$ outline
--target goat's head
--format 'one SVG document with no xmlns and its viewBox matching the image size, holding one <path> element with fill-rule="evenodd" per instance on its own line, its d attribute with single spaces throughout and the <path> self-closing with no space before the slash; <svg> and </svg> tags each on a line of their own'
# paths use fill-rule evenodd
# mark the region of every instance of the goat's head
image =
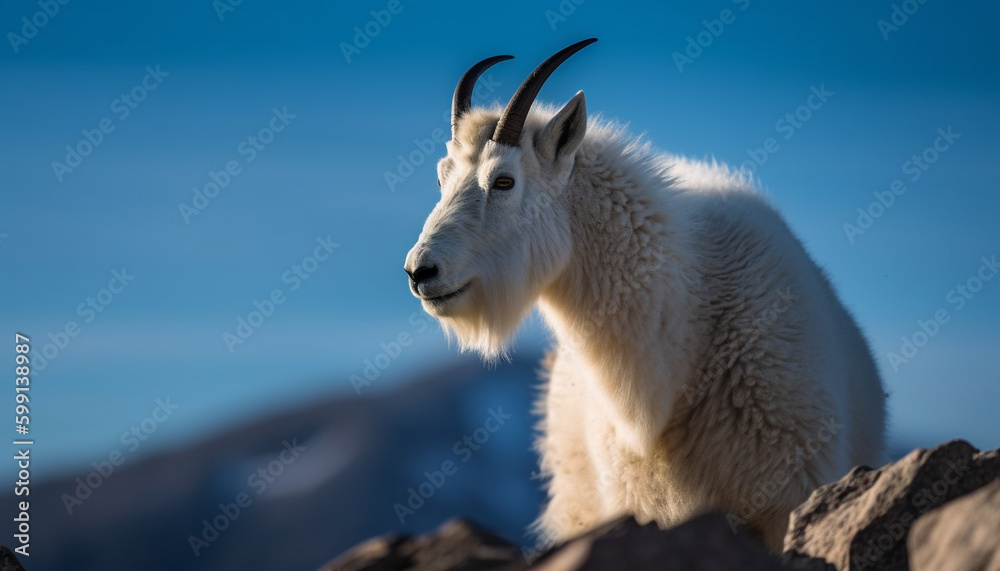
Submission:
<svg viewBox="0 0 1000 571">
<path fill-rule="evenodd" d="M 575 43 L 546 60 L 525 80 L 503 111 L 470 108 L 474 84 L 487 68 L 512 56 L 498 56 L 478 62 L 461 78 L 455 90 L 452 111 L 452 138 L 437 168 L 442 197 L 426 221 L 418 241 L 409 252 L 404 265 L 413 294 L 422 300 L 424 309 L 441 321 L 448 333 L 456 335 L 462 347 L 474 349 L 491 358 L 502 353 L 506 344 L 541 292 L 567 266 L 572 250 L 569 220 L 570 198 L 566 191 L 574 165 L 574 158 L 586 132 L 587 117 L 582 90 L 550 118 L 527 114 L 544 81 L 566 59 L 596 39 Z"/>
</svg>

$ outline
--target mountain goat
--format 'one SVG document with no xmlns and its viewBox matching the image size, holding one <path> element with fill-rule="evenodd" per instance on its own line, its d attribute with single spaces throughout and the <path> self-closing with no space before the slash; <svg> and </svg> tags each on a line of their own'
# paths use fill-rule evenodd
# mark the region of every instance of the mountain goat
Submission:
<svg viewBox="0 0 1000 571">
<path fill-rule="evenodd" d="M 437 167 L 441 196 L 404 263 L 412 292 L 460 345 L 494 359 L 502 354 L 523 319 L 537 303 L 557 342 L 548 359 L 548 384 L 539 405 L 542 416 L 538 444 L 550 499 L 536 525 L 547 540 L 565 540 L 624 513 L 668 527 L 706 509 L 722 508 L 773 549 L 781 549 L 790 512 L 818 485 L 836 479 L 858 464 L 880 465 L 884 455 L 885 393 L 865 339 L 824 276 L 785 223 L 745 176 L 721 166 L 661 154 L 608 121 L 588 119 L 582 90 L 560 109 L 531 107 L 544 81 L 569 57 L 596 39 L 568 47 L 542 63 L 522 84 L 504 109 L 471 109 L 472 87 L 487 68 L 512 56 L 496 56 L 475 64 L 458 82 L 452 103 L 452 139 Z"/>
</svg>

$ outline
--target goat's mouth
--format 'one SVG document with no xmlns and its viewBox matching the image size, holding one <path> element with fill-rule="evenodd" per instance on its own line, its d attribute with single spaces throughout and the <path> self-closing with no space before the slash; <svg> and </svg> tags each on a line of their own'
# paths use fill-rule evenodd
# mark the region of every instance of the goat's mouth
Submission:
<svg viewBox="0 0 1000 571">
<path fill-rule="evenodd" d="M 442 305 L 456 298 L 464 293 L 468 289 L 471 284 L 471 280 L 460 287 L 448 293 L 432 297 L 421 297 L 422 301 L 435 306 Z"/>
</svg>

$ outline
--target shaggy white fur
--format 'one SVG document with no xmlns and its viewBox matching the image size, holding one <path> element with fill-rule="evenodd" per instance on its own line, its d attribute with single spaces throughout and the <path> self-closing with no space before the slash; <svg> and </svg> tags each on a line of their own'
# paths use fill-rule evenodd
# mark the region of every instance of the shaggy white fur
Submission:
<svg viewBox="0 0 1000 571">
<path fill-rule="evenodd" d="M 661 154 L 608 121 L 587 118 L 582 91 L 560 110 L 535 104 L 516 149 L 490 141 L 501 109 L 474 109 L 463 116 L 438 170 L 443 195 L 407 258 L 407 270 L 434 266 L 436 275 L 412 287 L 425 306 L 461 344 L 490 358 L 499 356 L 525 316 L 537 303 L 557 342 L 549 358 L 547 391 L 539 403 L 541 436 L 537 439 L 550 498 L 537 526 L 548 539 L 563 540 L 625 513 L 666 527 L 707 509 L 722 508 L 775 549 L 781 548 L 789 513 L 818 485 L 836 479 L 857 464 L 880 465 L 884 457 L 885 394 L 865 340 L 822 272 L 747 177 L 721 166 Z M 513 178 L 513 188 L 499 189 L 497 177 Z"/>
</svg>

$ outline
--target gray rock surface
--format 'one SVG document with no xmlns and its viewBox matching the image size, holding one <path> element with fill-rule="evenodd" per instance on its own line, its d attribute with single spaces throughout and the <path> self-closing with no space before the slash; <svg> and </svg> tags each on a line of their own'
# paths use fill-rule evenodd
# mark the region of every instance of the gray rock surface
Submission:
<svg viewBox="0 0 1000 571">
<path fill-rule="evenodd" d="M 952 571 L 967 570 L 1000 571 L 1000 478 L 972 493 L 949 503 L 922 516 L 911 529 L 908 540 L 910 567 L 913 571 Z"/>
<path fill-rule="evenodd" d="M 671 529 L 661 530 L 652 524 L 641 526 L 631 518 L 618 520 L 553 549 L 542 556 L 529 568 L 533 571 L 599 571 L 623 569 L 638 571 L 656 571 L 667 569 L 694 571 L 770 571 L 798 569 L 824 569 L 826 565 L 808 566 L 805 561 L 795 565 L 787 565 L 744 532 L 733 527 L 724 513 L 715 512 L 696 517 Z"/>
<path fill-rule="evenodd" d="M 5 546 L 0 546 L 0 571 L 24 571 L 23 567 L 12 550 Z"/>
<path fill-rule="evenodd" d="M 545 552 L 529 565 L 516 547 L 467 522 L 453 521 L 430 533 L 419 536 L 384 536 L 363 543 L 323 567 L 320 571 L 463 570 L 599 571 L 624 569 L 634 571 L 673 569 L 693 571 L 827 571 L 832 568 L 824 562 L 801 557 L 780 559 L 741 530 L 733 528 L 724 513 L 716 512 L 697 517 L 673 528 L 662 530 L 653 524 L 640 525 L 631 518 L 620 519 Z"/>
<path fill-rule="evenodd" d="M 1000 454 L 996 451 L 981 453 L 966 441 L 951 441 L 929 450 L 918 449 L 896 462 L 877 469 L 858 467 L 840 480 L 816 489 L 808 499 L 793 512 L 785 542 L 785 551 L 825 559 L 841 571 L 870 569 L 891 570 L 908 570 L 907 537 L 911 527 L 922 515 L 937 507 L 980 488 L 1000 475 Z"/>
<path fill-rule="evenodd" d="M 506 569 L 522 567 L 524 561 L 520 552 L 516 547 L 471 523 L 453 519 L 431 533 L 418 536 L 390 535 L 369 540 L 359 545 L 322 567 L 320 571 L 391 571 L 395 570 L 436 571 L 453 570 L 472 571 Z"/>
<path fill-rule="evenodd" d="M 734 525 L 724 512 L 707 513 L 663 531 L 653 524 L 639 525 L 631 517 L 618 520 L 543 552 L 529 564 L 517 547 L 465 521 L 451 521 L 435 531 L 421 536 L 388 536 L 364 542 L 319 571 L 459 570 L 538 571 L 684 570 L 689 571 L 812 571 L 881 570 L 947 571 L 971 570 L 1000 571 L 1000 451 L 980 452 L 965 441 L 951 441 L 929 450 L 919 449 L 879 469 L 857 467 L 841 479 L 818 489 L 793 513 L 785 540 L 785 551 L 780 558 Z"/>
</svg>

